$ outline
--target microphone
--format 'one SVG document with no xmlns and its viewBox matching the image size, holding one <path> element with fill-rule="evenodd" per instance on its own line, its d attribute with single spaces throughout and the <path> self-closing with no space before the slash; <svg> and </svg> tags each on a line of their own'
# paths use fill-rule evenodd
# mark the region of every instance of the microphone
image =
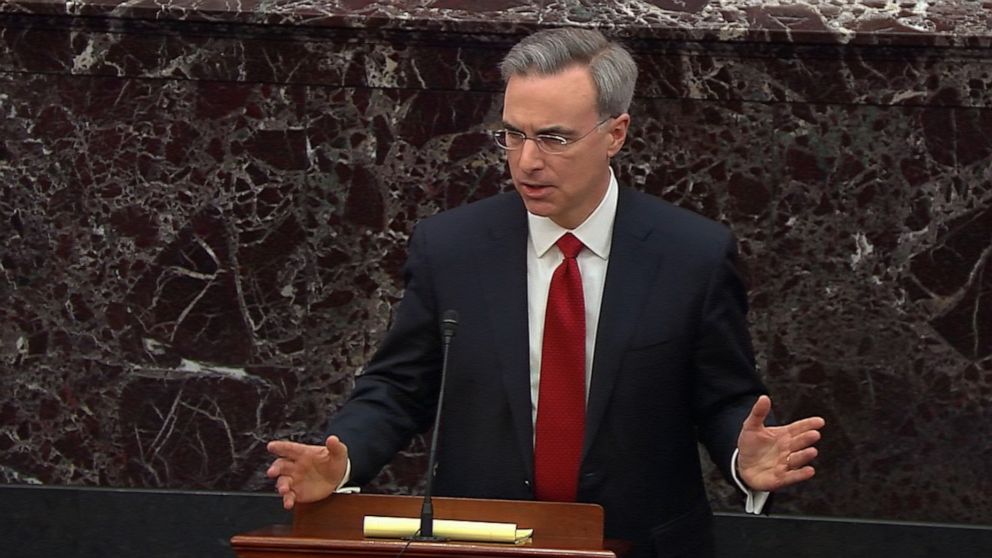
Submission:
<svg viewBox="0 0 992 558">
<path fill-rule="evenodd" d="M 442 537 L 434 537 L 433 532 L 433 522 L 432 489 L 435 472 L 435 464 L 438 441 L 447 373 L 449 348 L 458 326 L 458 315 L 456 311 L 450 309 L 444 312 L 441 322 L 443 352 L 442 369 L 435 420 L 430 447 L 424 501 L 422 505 L 420 530 L 419 535 L 412 537 L 412 541 L 425 542 L 442 542 L 446 540 Z"/>
</svg>

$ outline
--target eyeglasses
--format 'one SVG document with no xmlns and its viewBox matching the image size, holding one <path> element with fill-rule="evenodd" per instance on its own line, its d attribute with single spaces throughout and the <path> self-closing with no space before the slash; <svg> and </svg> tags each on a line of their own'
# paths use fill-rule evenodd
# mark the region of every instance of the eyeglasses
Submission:
<svg viewBox="0 0 992 558">
<path fill-rule="evenodd" d="M 584 134 L 574 139 L 567 138 L 553 134 L 538 134 L 533 137 L 528 136 L 522 132 L 516 130 L 502 129 L 492 131 L 492 135 L 495 142 L 499 147 L 505 150 L 520 150 L 528 139 L 532 140 L 542 152 L 550 154 L 561 154 L 568 150 L 570 146 L 580 141 L 591 134 L 614 116 L 609 116 L 600 121 Z"/>
</svg>

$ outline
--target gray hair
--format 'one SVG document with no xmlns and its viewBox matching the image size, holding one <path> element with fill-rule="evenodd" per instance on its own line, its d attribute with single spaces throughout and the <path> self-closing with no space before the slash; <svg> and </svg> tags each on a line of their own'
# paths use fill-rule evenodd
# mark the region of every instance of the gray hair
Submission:
<svg viewBox="0 0 992 558">
<path fill-rule="evenodd" d="M 584 65 L 588 67 L 597 90 L 597 109 L 601 117 L 616 116 L 627 112 L 633 96 L 638 70 L 630 53 L 618 43 L 609 41 L 598 30 L 573 28 L 560 28 L 540 31 L 525 38 L 513 47 L 500 64 L 500 69 L 504 82 L 514 75 L 522 76 L 532 73 L 540 75 L 553 75 L 575 65 Z"/>
</svg>

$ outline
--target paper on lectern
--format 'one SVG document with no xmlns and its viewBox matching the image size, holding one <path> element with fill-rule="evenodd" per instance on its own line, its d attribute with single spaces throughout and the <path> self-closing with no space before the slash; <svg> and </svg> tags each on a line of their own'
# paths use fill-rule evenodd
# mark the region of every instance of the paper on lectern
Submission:
<svg viewBox="0 0 992 558">
<path fill-rule="evenodd" d="M 433 520 L 433 532 L 435 536 L 461 541 L 515 543 L 524 542 L 532 536 L 534 529 L 517 529 L 516 524 L 450 520 Z M 372 538 L 398 538 L 411 537 L 419 531 L 421 520 L 413 518 L 378 516 L 365 516 L 364 521 L 364 536 Z"/>
</svg>

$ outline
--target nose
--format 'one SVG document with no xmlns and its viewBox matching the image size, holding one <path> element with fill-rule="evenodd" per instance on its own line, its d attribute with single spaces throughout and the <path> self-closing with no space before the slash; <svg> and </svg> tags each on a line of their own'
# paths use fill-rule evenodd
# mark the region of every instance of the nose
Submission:
<svg viewBox="0 0 992 558">
<path fill-rule="evenodd" d="M 543 168 L 544 160 L 544 154 L 540 149 L 535 141 L 528 137 L 518 151 L 519 156 L 518 161 L 518 165 L 522 171 L 529 173 L 539 170 Z"/>
</svg>

